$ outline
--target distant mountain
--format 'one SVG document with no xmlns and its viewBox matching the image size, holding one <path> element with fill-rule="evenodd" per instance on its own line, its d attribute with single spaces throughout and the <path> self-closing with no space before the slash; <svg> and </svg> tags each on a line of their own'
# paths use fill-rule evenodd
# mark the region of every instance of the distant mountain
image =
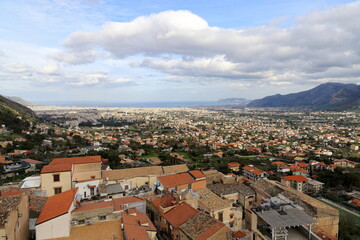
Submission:
<svg viewBox="0 0 360 240">
<path fill-rule="evenodd" d="M 312 89 L 305 91 L 284 95 L 279 94 L 252 101 L 246 106 L 250 107 L 305 107 L 314 109 L 333 110 L 360 109 L 360 85 L 353 84 L 331 83 L 326 83 L 318 86 Z"/>
<path fill-rule="evenodd" d="M 35 106 L 38 104 L 35 104 L 26 100 L 22 99 L 21 97 L 11 96 L 6 96 L 6 98 L 10 100 L 18 103 L 25 106 Z"/>
<path fill-rule="evenodd" d="M 227 99 L 222 99 L 218 100 L 218 102 L 228 104 L 245 105 L 249 103 L 250 102 L 252 101 L 244 98 L 225 98 Z"/>
<path fill-rule="evenodd" d="M 18 133 L 25 129 L 29 128 L 32 122 L 36 120 L 37 118 L 34 112 L 30 109 L 18 103 L 8 99 L 0 95 L 0 127 L 4 124 L 6 128 L 12 130 L 16 133 Z"/>
</svg>

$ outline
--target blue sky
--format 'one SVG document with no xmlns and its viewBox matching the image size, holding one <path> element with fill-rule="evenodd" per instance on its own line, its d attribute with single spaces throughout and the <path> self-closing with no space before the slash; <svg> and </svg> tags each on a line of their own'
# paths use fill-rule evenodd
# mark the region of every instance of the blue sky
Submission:
<svg viewBox="0 0 360 240">
<path fill-rule="evenodd" d="M 203 1 L 156 1 L 82 0 L 76 1 L 56 0 L 1 0 L 0 5 L 0 95 L 19 96 L 31 101 L 99 101 L 122 102 L 165 101 L 210 101 L 231 97 L 242 97 L 253 99 L 279 93 L 283 94 L 308 89 L 325 82 L 359 83 L 360 69 L 360 25 L 360 1 L 251 1 L 245 0 Z"/>
</svg>

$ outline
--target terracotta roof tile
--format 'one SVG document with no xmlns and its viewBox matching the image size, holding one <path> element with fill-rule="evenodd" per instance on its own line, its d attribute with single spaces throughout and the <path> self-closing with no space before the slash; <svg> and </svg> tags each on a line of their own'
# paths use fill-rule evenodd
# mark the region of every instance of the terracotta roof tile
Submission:
<svg viewBox="0 0 360 240">
<path fill-rule="evenodd" d="M 291 176 L 286 176 L 281 178 L 287 181 L 303 182 L 305 182 L 309 180 L 309 179 L 305 177 L 302 175 L 295 175 Z"/>
<path fill-rule="evenodd" d="M 206 177 L 202 171 L 198 170 L 193 170 L 188 172 L 196 179 L 204 178 Z"/>
<path fill-rule="evenodd" d="M 165 212 L 165 217 L 173 226 L 177 228 L 184 223 L 190 219 L 199 212 L 199 210 L 195 209 L 186 203 L 181 203 L 166 213 Z"/>
<path fill-rule="evenodd" d="M 189 184 L 195 181 L 193 179 L 189 174 L 190 173 L 180 173 L 178 174 L 171 175 L 167 176 L 164 176 L 158 177 L 158 179 L 164 187 L 173 187 L 186 184 Z"/>
<path fill-rule="evenodd" d="M 45 173 L 60 172 L 64 172 L 71 171 L 72 169 L 72 164 L 60 164 L 56 165 L 47 165 L 42 168 L 41 173 Z"/>
<path fill-rule="evenodd" d="M 67 164 L 75 164 L 92 163 L 97 163 L 101 162 L 101 156 L 99 155 L 95 156 L 86 156 L 80 157 L 62 158 L 54 158 L 50 164 L 50 165 Z"/>
<path fill-rule="evenodd" d="M 90 210 L 102 208 L 109 207 L 113 207 L 113 202 L 111 201 L 106 201 L 104 202 L 97 202 L 85 204 L 81 204 L 79 208 L 75 209 L 74 209 L 73 213 L 74 212 L 89 211 Z"/>
<path fill-rule="evenodd" d="M 54 218 L 64 214 L 68 212 L 73 202 L 78 189 L 79 188 L 76 188 L 69 190 L 59 194 L 57 194 L 48 198 L 42 211 L 38 219 L 37 220 L 36 225 L 37 225 Z"/>
</svg>

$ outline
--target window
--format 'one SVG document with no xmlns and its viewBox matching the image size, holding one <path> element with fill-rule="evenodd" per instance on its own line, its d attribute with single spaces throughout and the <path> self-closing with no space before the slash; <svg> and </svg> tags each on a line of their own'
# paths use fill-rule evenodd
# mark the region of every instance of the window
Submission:
<svg viewBox="0 0 360 240">
<path fill-rule="evenodd" d="M 106 220 L 106 216 L 99 216 L 99 220 L 101 221 Z"/>
<path fill-rule="evenodd" d="M 128 190 L 129 188 L 129 186 L 127 185 L 125 185 L 125 190 Z"/>
<path fill-rule="evenodd" d="M 55 174 L 54 176 L 53 174 L 53 181 L 55 182 L 59 182 L 60 180 L 60 175 L 59 174 Z"/>
<path fill-rule="evenodd" d="M 95 179 L 95 176 L 91 176 L 91 179 Z"/>
<path fill-rule="evenodd" d="M 78 223 L 79 225 L 84 224 L 85 224 L 85 220 L 79 220 Z"/>
<path fill-rule="evenodd" d="M 218 215 L 218 220 L 222 222 L 223 220 L 223 212 L 219 212 Z"/>
<path fill-rule="evenodd" d="M 60 187 L 56 187 L 58 188 L 54 188 L 55 195 L 56 194 L 60 194 L 62 192 L 62 188 Z"/>
<path fill-rule="evenodd" d="M 96 188 L 90 188 L 90 195 L 93 196 L 95 195 L 95 191 L 93 190 Z"/>
</svg>

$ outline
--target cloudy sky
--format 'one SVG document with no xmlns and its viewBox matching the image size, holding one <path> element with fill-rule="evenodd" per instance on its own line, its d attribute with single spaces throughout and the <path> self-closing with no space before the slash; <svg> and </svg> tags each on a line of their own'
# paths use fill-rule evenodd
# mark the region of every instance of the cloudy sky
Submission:
<svg viewBox="0 0 360 240">
<path fill-rule="evenodd" d="M 360 1 L 330 0 L 224 0 L 220 1 L 204 0 L 130 0 L 0 0 L 0 95 L 19 96 L 34 102 L 55 101 L 149 102 L 158 101 L 213 101 L 221 98 L 238 97 L 254 99 L 279 93 L 283 94 L 309 89 L 324 82 L 360 83 Z"/>
</svg>

